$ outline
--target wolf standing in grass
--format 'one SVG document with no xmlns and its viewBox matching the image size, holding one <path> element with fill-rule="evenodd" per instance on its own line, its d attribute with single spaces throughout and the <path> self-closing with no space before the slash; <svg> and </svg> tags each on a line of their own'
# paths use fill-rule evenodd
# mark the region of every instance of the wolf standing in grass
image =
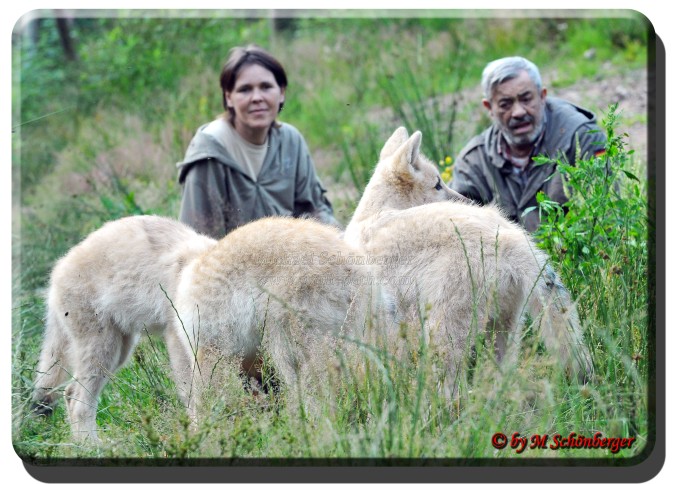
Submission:
<svg viewBox="0 0 680 484">
<path fill-rule="evenodd" d="M 180 317 L 174 324 L 190 337 L 183 340 L 188 352 L 197 355 L 197 365 L 183 381 L 195 378 L 194 392 L 202 393 L 203 385 L 210 383 L 214 368 L 221 358 L 237 359 L 246 375 L 260 379 L 261 356 L 266 353 L 285 385 L 300 385 L 306 395 L 311 391 L 310 385 L 318 383 L 345 337 L 361 339 L 374 307 L 379 308 L 380 299 L 373 300 L 371 266 L 365 263 L 364 252 L 343 242 L 339 229 L 310 220 L 285 217 L 270 217 L 251 222 L 229 233 L 213 248 L 194 260 L 182 274 L 176 304 Z"/>
<path fill-rule="evenodd" d="M 174 299 L 180 273 L 196 256 L 216 244 L 215 240 L 199 234 L 177 221 L 155 216 L 134 216 L 107 223 L 69 251 L 56 265 L 51 275 L 44 340 L 35 383 L 34 399 L 37 413 L 50 413 L 60 385 L 72 378 L 65 390 L 68 415 L 74 437 L 98 440 L 96 418 L 98 397 L 107 381 L 128 359 L 145 329 L 152 333 L 163 333 L 174 369 L 189 367 L 191 363 L 180 342 L 185 336 L 176 332 L 176 326 L 170 323 L 176 316 L 169 299 Z M 188 395 L 180 395 L 184 402 L 188 403 Z"/>
<path fill-rule="evenodd" d="M 545 344 L 574 375 L 584 380 L 592 371 L 591 356 L 583 341 L 579 318 L 570 296 L 549 264 L 547 255 L 537 248 L 525 230 L 506 219 L 495 206 L 478 207 L 444 185 L 435 166 L 420 154 L 421 132 L 416 132 L 409 138 L 405 128 L 399 128 L 385 144 L 374 173 L 346 230 L 345 239 L 377 259 L 390 257 L 397 262 L 380 266 L 380 278 L 389 282 L 388 289 L 397 300 L 401 316 L 412 322 L 428 307 L 426 334 L 430 341 L 444 356 L 444 387 L 448 396 L 455 395 L 460 366 L 481 331 L 493 342 L 499 361 L 510 348 L 515 349 L 522 332 L 522 322 L 525 312 L 532 317 Z"/>
</svg>

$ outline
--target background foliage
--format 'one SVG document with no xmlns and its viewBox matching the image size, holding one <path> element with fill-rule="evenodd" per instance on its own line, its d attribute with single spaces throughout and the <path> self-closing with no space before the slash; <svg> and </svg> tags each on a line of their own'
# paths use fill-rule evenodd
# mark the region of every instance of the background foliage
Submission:
<svg viewBox="0 0 680 484">
<path fill-rule="evenodd" d="M 230 47 L 256 42 L 274 53 L 286 67 L 290 83 L 282 120 L 294 124 L 305 136 L 340 221 L 348 222 L 385 139 L 399 125 L 423 131 L 423 151 L 446 170 L 469 137 L 488 125 L 480 110 L 479 75 L 485 64 L 495 57 L 518 54 L 533 59 L 551 79 L 551 87 L 567 86 L 603 75 L 616 76 L 647 67 L 650 26 L 634 14 L 612 18 L 377 17 L 279 18 L 232 18 L 216 15 L 163 18 L 121 12 L 115 17 L 74 18 L 68 25 L 76 59 L 67 60 L 54 17 L 48 12 L 18 27 L 13 38 L 13 63 L 17 77 L 13 94 L 14 259 L 13 264 L 13 371 L 14 445 L 20 455 L 47 459 L 65 457 L 200 457 L 204 456 L 293 457 L 514 457 L 490 447 L 490 429 L 534 433 L 603 431 L 606 435 L 637 436 L 641 451 L 654 434 L 648 423 L 647 379 L 653 371 L 649 342 L 647 283 L 649 216 L 646 211 L 646 166 L 626 148 L 625 129 L 609 116 L 610 161 L 615 163 L 621 195 L 612 197 L 611 183 L 585 188 L 585 182 L 603 174 L 602 167 L 588 164 L 570 174 L 580 191 L 566 217 L 545 201 L 543 209 L 554 215 L 538 234 L 577 299 L 600 378 L 596 387 L 578 388 L 550 369 L 550 356 L 527 334 L 523 366 L 513 379 L 495 382 L 492 359 L 481 353 L 467 392 L 454 411 L 435 396 L 425 348 L 416 349 L 420 357 L 404 368 L 378 352 L 366 361 L 367 380 L 352 377 L 340 384 L 336 408 L 321 409 L 321 417 L 302 414 L 287 404 L 286 393 L 263 406 L 247 396 L 237 381 L 227 382 L 199 436 L 189 436 L 168 375 L 166 351 L 158 340 L 144 341 L 130 365 L 114 378 L 102 397 L 99 420 L 112 444 L 96 449 L 71 445 L 62 405 L 49 421 L 29 415 L 30 391 L 41 338 L 43 311 L 42 292 L 54 261 L 104 221 L 130 214 L 149 213 L 176 216 L 180 194 L 175 168 L 196 128 L 221 113 L 218 73 Z M 629 457 L 635 453 L 599 454 L 595 457 Z M 592 450 L 568 455 L 593 457 Z"/>
</svg>

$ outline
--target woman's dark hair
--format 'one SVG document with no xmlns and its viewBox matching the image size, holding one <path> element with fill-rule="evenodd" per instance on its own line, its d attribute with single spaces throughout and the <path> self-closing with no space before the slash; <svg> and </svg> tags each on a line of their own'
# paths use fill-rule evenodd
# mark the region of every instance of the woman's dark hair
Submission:
<svg viewBox="0 0 680 484">
<path fill-rule="evenodd" d="M 228 59 L 222 69 L 220 77 L 220 85 L 222 89 L 223 103 L 224 108 L 229 111 L 229 119 L 233 121 L 235 114 L 234 109 L 227 106 L 226 93 L 233 90 L 238 76 L 242 68 L 249 65 L 258 64 L 271 72 L 280 88 L 287 88 L 287 77 L 284 69 L 280 62 L 269 53 L 257 45 L 252 44 L 245 47 L 235 47 L 230 50 Z M 283 109 L 283 101 L 279 107 L 279 112 Z"/>
</svg>

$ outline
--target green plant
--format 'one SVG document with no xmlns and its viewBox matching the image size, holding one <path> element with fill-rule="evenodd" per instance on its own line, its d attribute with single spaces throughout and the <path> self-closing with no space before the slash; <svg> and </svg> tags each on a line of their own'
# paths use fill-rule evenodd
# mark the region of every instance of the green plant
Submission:
<svg viewBox="0 0 680 484">
<path fill-rule="evenodd" d="M 526 213 L 535 209 L 539 210 L 543 223 L 536 233 L 542 247 L 549 251 L 560 263 L 566 272 L 588 276 L 611 264 L 613 260 L 624 262 L 639 258 L 646 260 L 650 221 L 647 215 L 646 191 L 630 165 L 633 151 L 628 151 L 622 135 L 615 133 L 618 122 L 617 105 L 612 105 L 604 120 L 607 139 L 603 154 L 579 161 L 572 165 L 561 159 L 551 160 L 540 156 L 535 162 L 540 164 L 553 163 L 557 166 L 554 176 L 564 176 L 569 199 L 562 207 L 542 193 L 537 196 L 538 206 L 527 209 Z"/>
<path fill-rule="evenodd" d="M 462 142 L 455 137 L 459 134 L 453 130 L 459 111 L 460 100 L 456 100 L 454 94 L 468 83 L 473 54 L 461 34 L 454 32 L 443 42 L 446 54 L 432 60 L 427 65 L 423 59 L 416 65 L 409 64 L 399 53 L 391 53 L 397 60 L 394 66 L 378 78 L 379 86 L 383 89 L 387 103 L 392 109 L 396 116 L 409 132 L 420 130 L 423 135 L 423 150 L 436 160 L 442 159 L 453 154 L 457 143 Z M 424 71 L 430 73 L 437 73 L 437 75 L 423 75 Z M 400 74 L 396 75 L 395 70 L 399 70 Z"/>
<path fill-rule="evenodd" d="M 617 403 L 595 407 L 595 414 L 619 430 L 632 434 L 646 429 L 646 406 L 647 378 L 653 378 L 656 354 L 653 341 L 655 314 L 653 310 L 655 293 L 650 254 L 654 246 L 654 222 L 649 213 L 646 195 L 648 189 L 636 174 L 631 162 L 633 151 L 627 150 L 623 135 L 617 134 L 618 119 L 617 106 L 613 104 L 603 122 L 607 137 L 604 154 L 570 164 L 560 160 L 540 159 L 540 163 L 556 163 L 556 176 L 563 176 L 570 200 L 562 207 L 542 194 L 537 197 L 542 223 L 536 233 L 540 246 L 549 252 L 560 268 L 566 285 L 577 296 L 580 312 L 585 318 L 591 346 L 599 362 L 597 400 L 606 401 L 615 398 Z"/>
</svg>

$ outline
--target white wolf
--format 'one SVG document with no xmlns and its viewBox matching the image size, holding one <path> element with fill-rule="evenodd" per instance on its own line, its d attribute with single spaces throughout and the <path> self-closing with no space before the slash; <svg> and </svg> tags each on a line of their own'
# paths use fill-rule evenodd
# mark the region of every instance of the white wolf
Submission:
<svg viewBox="0 0 680 484">
<path fill-rule="evenodd" d="M 309 389 L 311 371 L 322 369 L 333 359 L 336 346 L 349 338 L 361 338 L 372 309 L 372 270 L 361 249 L 353 248 L 343 241 L 340 230 L 311 220 L 280 217 L 270 217 L 251 222 L 229 233 L 217 245 L 194 260 L 182 275 L 176 305 L 181 319 L 175 324 L 189 335 L 187 352 L 197 355 L 198 368 L 189 369 L 198 384 L 192 391 L 197 397 L 211 378 L 217 357 L 242 361 L 242 369 L 251 376 L 259 378 L 261 355 L 266 352 L 286 385 L 299 384 L 305 391 Z"/>
<path fill-rule="evenodd" d="M 530 313 L 546 345 L 572 373 L 583 379 L 592 372 L 591 356 L 583 341 L 578 315 L 568 293 L 551 267 L 546 254 L 536 247 L 524 229 L 506 219 L 495 206 L 476 206 L 443 183 L 435 166 L 420 153 L 421 132 L 416 132 L 409 138 L 405 128 L 398 128 L 381 151 L 379 161 L 345 233 L 345 240 L 377 259 L 394 260 L 398 262 L 379 266 L 380 279 L 398 282 L 388 287 L 398 300 L 402 316 L 409 316 L 429 303 L 428 329 L 430 341 L 441 349 L 447 360 L 444 384 L 449 397 L 455 393 L 454 375 L 462 359 L 470 350 L 470 338 L 481 331 L 492 332 L 498 358 L 502 358 L 510 342 L 515 343 L 520 336 L 524 313 Z M 416 281 L 405 285 L 399 281 Z"/>
<path fill-rule="evenodd" d="M 169 299 L 176 297 L 177 283 L 182 270 L 198 255 L 216 244 L 215 240 L 198 234 L 178 221 L 156 216 L 131 216 L 107 223 L 69 251 L 54 267 L 48 292 L 45 334 L 35 384 L 34 398 L 36 412 L 50 413 L 59 385 L 72 378 L 65 390 L 68 415 L 74 437 L 98 440 L 96 418 L 98 398 L 106 382 L 129 358 L 143 331 L 163 333 L 174 368 L 184 368 L 191 363 L 180 340 L 185 338 L 171 322 L 177 318 Z M 187 404 L 189 395 L 181 395 Z"/>
</svg>

